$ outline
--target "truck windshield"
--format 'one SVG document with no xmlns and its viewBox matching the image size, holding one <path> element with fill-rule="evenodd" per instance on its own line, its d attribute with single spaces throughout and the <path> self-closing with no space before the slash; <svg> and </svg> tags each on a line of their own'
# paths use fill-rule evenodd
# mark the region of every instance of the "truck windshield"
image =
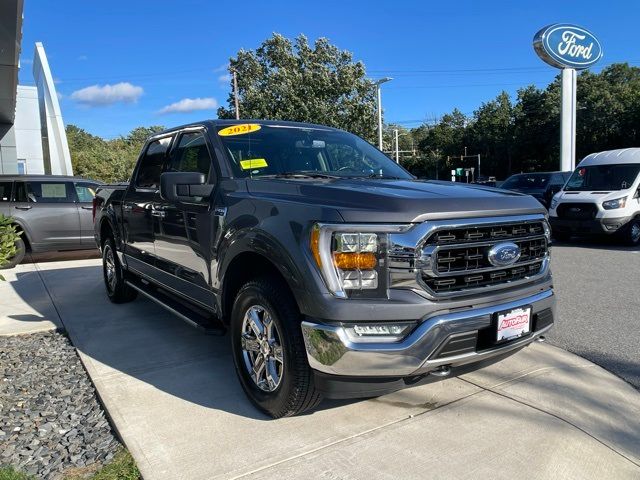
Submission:
<svg viewBox="0 0 640 480">
<path fill-rule="evenodd" d="M 550 178 L 550 174 L 518 174 L 510 177 L 501 185 L 501 188 L 506 189 L 511 189 L 534 190 L 546 188 Z"/>
<path fill-rule="evenodd" d="M 231 158 L 235 175 L 239 177 L 285 176 L 296 178 L 312 177 L 385 178 L 410 179 L 414 177 L 370 144 L 353 134 L 328 128 L 281 125 L 246 124 L 219 127 L 218 135 Z"/>
<path fill-rule="evenodd" d="M 640 170 L 640 164 L 608 164 L 604 165 L 598 165 L 579 167 L 575 170 L 564 189 L 566 191 L 586 191 L 603 190 L 607 191 L 622 190 L 630 188 L 636 179 Z"/>
</svg>

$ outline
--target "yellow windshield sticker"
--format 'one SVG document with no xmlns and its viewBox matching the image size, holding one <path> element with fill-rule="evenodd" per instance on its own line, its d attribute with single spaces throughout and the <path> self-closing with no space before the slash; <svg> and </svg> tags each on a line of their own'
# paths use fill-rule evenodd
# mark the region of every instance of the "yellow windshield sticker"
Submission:
<svg viewBox="0 0 640 480">
<path fill-rule="evenodd" d="M 258 124 L 237 124 L 222 129 L 218 131 L 218 135 L 223 136 L 231 136 L 247 134 L 253 132 L 260 130 L 261 126 Z"/>
<path fill-rule="evenodd" d="M 248 170 L 268 167 L 267 161 L 263 158 L 257 158 L 255 159 L 249 159 L 240 161 L 240 165 L 242 170 Z"/>
</svg>

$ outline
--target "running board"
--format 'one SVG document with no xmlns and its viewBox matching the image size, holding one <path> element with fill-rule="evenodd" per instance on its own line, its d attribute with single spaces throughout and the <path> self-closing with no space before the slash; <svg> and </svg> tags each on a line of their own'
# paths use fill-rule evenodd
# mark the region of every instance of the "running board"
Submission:
<svg viewBox="0 0 640 480">
<path fill-rule="evenodd" d="M 126 279 L 125 282 L 127 285 L 178 317 L 191 326 L 196 328 L 209 335 L 221 336 L 226 334 L 226 328 L 221 325 L 219 326 L 213 325 L 211 320 L 182 304 L 161 291 L 160 288 L 154 287 L 150 284 L 146 286 L 144 282 Z M 199 321 L 192 319 L 197 318 Z"/>
</svg>

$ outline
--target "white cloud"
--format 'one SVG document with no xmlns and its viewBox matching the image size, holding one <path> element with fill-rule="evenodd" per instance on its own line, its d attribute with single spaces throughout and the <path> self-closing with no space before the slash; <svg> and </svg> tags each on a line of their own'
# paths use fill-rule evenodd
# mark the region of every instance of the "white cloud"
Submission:
<svg viewBox="0 0 640 480">
<path fill-rule="evenodd" d="M 162 114 L 177 113 L 184 113 L 188 112 L 214 109 L 218 106 L 218 102 L 213 98 L 185 98 L 179 101 L 163 107 L 158 113 Z"/>
<path fill-rule="evenodd" d="M 88 60 L 88 56 L 86 55 L 82 55 L 78 56 L 77 60 L 80 61 L 84 61 Z"/>
<path fill-rule="evenodd" d="M 118 103 L 135 103 L 144 92 L 142 87 L 133 85 L 127 82 L 121 82 L 116 84 L 96 85 L 91 86 L 75 91 L 71 95 L 71 99 L 81 104 L 89 106 L 103 106 Z"/>
<path fill-rule="evenodd" d="M 232 77 L 231 74 L 223 74 L 225 75 L 221 75 L 218 77 L 218 81 L 225 84 L 230 82 Z"/>
<path fill-rule="evenodd" d="M 33 64 L 33 60 L 28 58 L 22 58 L 24 59 L 20 59 L 20 64 L 29 65 Z"/>
<path fill-rule="evenodd" d="M 228 70 L 229 66 L 228 62 L 223 64 L 217 67 L 212 71 L 215 73 L 219 73 L 223 71 Z"/>
</svg>

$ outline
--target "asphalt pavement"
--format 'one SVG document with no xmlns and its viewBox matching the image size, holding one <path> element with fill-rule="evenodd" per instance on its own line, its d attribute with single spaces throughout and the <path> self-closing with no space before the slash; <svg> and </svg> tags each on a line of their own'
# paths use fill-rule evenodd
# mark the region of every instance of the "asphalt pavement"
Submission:
<svg viewBox="0 0 640 480">
<path fill-rule="evenodd" d="M 547 337 L 550 343 L 586 358 L 621 377 L 640 390 L 640 247 L 625 247 L 611 240 L 576 239 L 566 243 L 554 243 L 552 250 L 552 268 L 558 303 L 558 316 L 555 327 Z"/>
</svg>

